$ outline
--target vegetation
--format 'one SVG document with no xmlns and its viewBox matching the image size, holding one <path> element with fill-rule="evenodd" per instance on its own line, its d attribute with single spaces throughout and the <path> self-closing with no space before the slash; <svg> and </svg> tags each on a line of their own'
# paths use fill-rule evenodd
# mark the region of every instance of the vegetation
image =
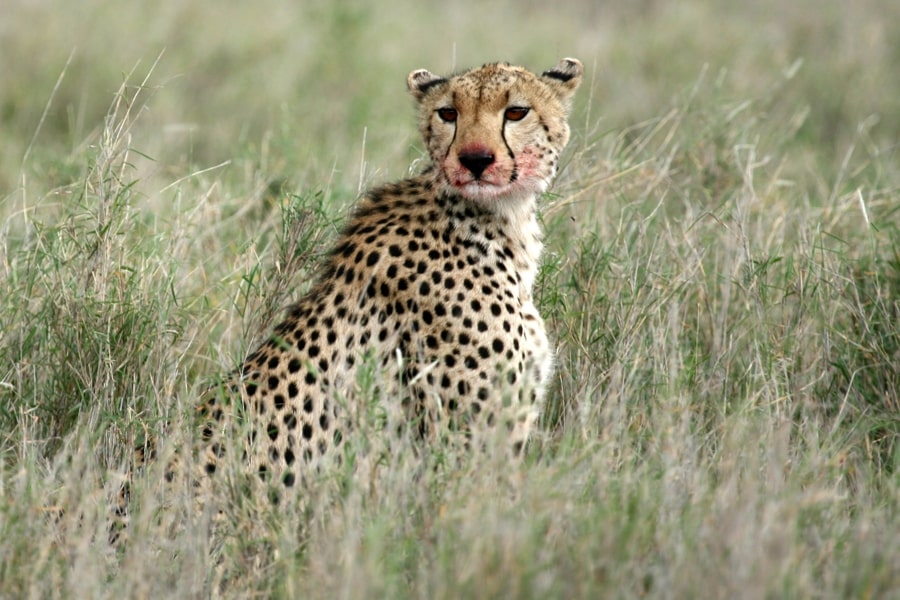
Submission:
<svg viewBox="0 0 900 600">
<path fill-rule="evenodd" d="M 900 4 L 886 0 L 728 3 L 721 1 L 544 4 L 533 2 L 389 2 L 123 3 L 11 0 L 0 25 L 0 459 L 0 597 L 248 597 L 774 597 L 891 598 L 900 594 L 900 80 Z M 440 466 L 423 471 L 412 451 L 395 455 L 375 488 L 343 472 L 323 478 L 295 510 L 272 507 L 233 479 L 219 536 L 205 535 L 206 518 L 190 512 L 190 495 L 161 492 L 159 468 L 138 475 L 132 490 L 135 508 L 128 544 L 116 551 L 106 544 L 107 502 L 117 491 L 134 445 L 149 436 L 181 440 L 195 399 L 216 377 L 232 370 L 303 287 L 361 188 L 402 176 L 423 154 L 403 85 L 408 71 L 422 66 L 438 72 L 499 59 L 542 69 L 569 55 L 583 59 L 589 74 L 573 113 L 573 138 L 564 171 L 542 205 L 547 247 L 537 298 L 560 351 L 543 425 L 522 466 L 511 469 L 488 457 L 423 457 Z"/>
</svg>

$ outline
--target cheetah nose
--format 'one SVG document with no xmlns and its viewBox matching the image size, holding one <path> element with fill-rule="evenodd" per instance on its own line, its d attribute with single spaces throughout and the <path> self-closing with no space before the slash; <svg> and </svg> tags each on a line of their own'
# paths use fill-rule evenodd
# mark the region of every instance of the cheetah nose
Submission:
<svg viewBox="0 0 900 600">
<path fill-rule="evenodd" d="M 458 156 L 460 163 L 478 179 L 481 175 L 494 161 L 495 157 L 492 152 L 484 150 L 477 150 L 475 151 L 467 151 L 461 152 Z"/>
</svg>

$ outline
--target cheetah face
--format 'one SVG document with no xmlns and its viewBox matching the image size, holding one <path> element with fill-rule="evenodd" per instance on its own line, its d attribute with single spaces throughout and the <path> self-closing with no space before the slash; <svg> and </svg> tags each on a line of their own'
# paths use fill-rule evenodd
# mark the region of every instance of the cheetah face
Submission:
<svg viewBox="0 0 900 600">
<path fill-rule="evenodd" d="M 488 207 L 509 200 L 530 197 L 546 191 L 557 170 L 559 156 L 569 138 L 567 119 L 570 99 L 582 80 L 583 66 L 577 59 L 568 58 L 539 76 L 522 68 L 502 63 L 490 64 L 447 78 L 440 77 L 426 70 L 413 71 L 408 78 L 408 88 L 419 103 L 419 126 L 436 171 L 441 192 L 466 198 Z"/>
</svg>

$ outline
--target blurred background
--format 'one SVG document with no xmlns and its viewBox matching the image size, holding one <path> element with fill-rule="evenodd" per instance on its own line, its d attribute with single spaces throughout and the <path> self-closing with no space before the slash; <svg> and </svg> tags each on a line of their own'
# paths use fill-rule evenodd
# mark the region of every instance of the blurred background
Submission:
<svg viewBox="0 0 900 600">
<path fill-rule="evenodd" d="M 5 0 L 0 11 L 0 202 L 8 204 L 26 184 L 34 195 L 77 179 L 84 166 L 83 146 L 104 127 L 104 118 L 120 85 L 144 86 L 135 101 L 141 112 L 130 146 L 148 159 L 141 178 L 160 176 L 162 186 L 190 172 L 231 161 L 229 169 L 254 168 L 253 161 L 267 161 L 267 170 L 313 185 L 306 177 L 354 192 L 362 178 L 386 179 L 401 176 L 411 160 L 421 155 L 404 78 L 411 69 L 423 67 L 441 74 L 500 59 L 543 71 L 565 55 L 579 57 L 587 67 L 586 85 L 579 95 L 573 128 L 583 142 L 656 118 L 699 88 L 728 100 L 753 102 L 757 118 L 779 120 L 800 130 L 794 138 L 821 151 L 810 160 L 832 162 L 819 167 L 837 168 L 849 143 L 862 127 L 880 149 L 895 152 L 900 126 L 900 3 L 891 0 L 754 2 L 641 0 L 632 2 L 586 0 L 552 3 L 523 0 L 486 3 L 464 0 L 435 3 L 401 0 L 370 3 L 357 0 L 258 1 L 206 0 L 143 2 Z"/>
</svg>

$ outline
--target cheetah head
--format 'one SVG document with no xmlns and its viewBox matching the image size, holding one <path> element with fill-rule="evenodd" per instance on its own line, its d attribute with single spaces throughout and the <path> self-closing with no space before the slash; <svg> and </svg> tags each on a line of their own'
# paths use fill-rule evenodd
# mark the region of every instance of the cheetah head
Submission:
<svg viewBox="0 0 900 600">
<path fill-rule="evenodd" d="M 570 100 L 582 80 L 583 66 L 577 59 L 567 58 L 539 76 L 519 67 L 503 63 L 488 64 L 445 79 L 424 69 L 414 71 L 407 77 L 408 88 L 419 104 L 419 127 L 434 165 L 442 193 L 461 196 L 486 207 L 535 195 L 546 191 L 558 168 L 559 156 L 569 139 L 568 115 Z"/>
</svg>

